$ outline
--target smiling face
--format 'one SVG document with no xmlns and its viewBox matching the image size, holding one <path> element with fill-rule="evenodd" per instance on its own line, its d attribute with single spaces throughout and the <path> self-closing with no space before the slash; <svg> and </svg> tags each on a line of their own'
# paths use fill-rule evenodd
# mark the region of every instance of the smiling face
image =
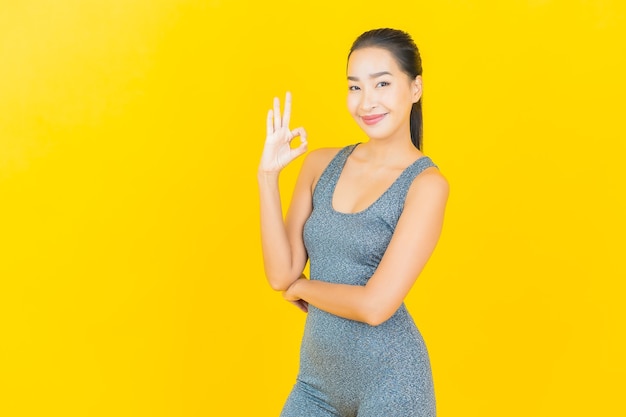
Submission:
<svg viewBox="0 0 626 417">
<path fill-rule="evenodd" d="M 422 90 L 421 75 L 412 80 L 406 73 L 402 71 L 393 55 L 386 49 L 375 47 L 365 47 L 354 51 L 349 58 L 347 71 L 348 77 L 348 92 L 347 103 L 349 111 L 359 125 L 371 139 L 410 138 L 410 116 L 412 105 L 420 99 Z"/>
</svg>

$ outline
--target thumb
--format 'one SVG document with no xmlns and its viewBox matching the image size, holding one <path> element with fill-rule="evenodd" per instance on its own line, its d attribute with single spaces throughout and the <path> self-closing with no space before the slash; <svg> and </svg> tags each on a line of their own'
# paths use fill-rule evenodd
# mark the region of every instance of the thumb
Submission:
<svg viewBox="0 0 626 417">
<path fill-rule="evenodd" d="M 305 153 L 308 147 L 307 136 L 306 130 L 302 127 L 299 127 L 291 131 L 292 138 L 299 137 L 300 143 L 298 147 L 291 149 L 291 153 L 293 158 L 295 158 Z"/>
</svg>

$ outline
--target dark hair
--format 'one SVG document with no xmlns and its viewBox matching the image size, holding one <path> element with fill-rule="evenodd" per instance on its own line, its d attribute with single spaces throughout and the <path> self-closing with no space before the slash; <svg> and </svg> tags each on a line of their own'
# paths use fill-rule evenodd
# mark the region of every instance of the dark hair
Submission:
<svg viewBox="0 0 626 417">
<path fill-rule="evenodd" d="M 421 59 L 418 48 L 409 34 L 403 31 L 389 28 L 382 28 L 368 31 L 360 35 L 353 43 L 349 53 L 348 59 L 355 50 L 368 47 L 376 47 L 385 49 L 393 55 L 402 71 L 406 73 L 411 79 L 415 79 L 418 75 L 422 75 L 422 68 Z M 411 140 L 417 149 L 422 149 L 423 124 L 422 113 L 422 97 L 419 101 L 413 104 L 410 116 L 410 132 Z"/>
</svg>

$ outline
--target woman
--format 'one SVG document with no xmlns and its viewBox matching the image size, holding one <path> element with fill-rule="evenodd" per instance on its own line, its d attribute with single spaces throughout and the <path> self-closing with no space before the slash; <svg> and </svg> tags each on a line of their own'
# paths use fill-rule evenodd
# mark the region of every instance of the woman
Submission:
<svg viewBox="0 0 626 417">
<path fill-rule="evenodd" d="M 418 50 L 410 36 L 404 32 L 392 29 L 377 29 L 362 34 L 353 44 L 348 57 L 348 110 L 368 137 L 367 142 L 342 148 L 320 149 L 309 153 L 302 166 L 287 215 L 283 221 L 278 184 L 279 171 L 307 150 L 306 133 L 303 128 L 290 129 L 291 97 L 287 93 L 283 115 L 276 97 L 267 118 L 267 136 L 259 169 L 262 245 L 266 276 L 272 288 L 284 292 L 284 298 L 308 312 L 301 349 L 300 370 L 296 383 L 283 409 L 282 417 L 339 416 L 377 417 L 435 416 L 435 404 L 430 363 L 424 342 L 403 301 L 434 249 L 441 232 L 449 185 L 432 161 L 421 152 L 421 98 L 422 92 L 421 61 Z M 301 274 L 309 258 L 311 280 Z M 300 137 L 300 145 L 292 149 L 290 142 Z"/>
</svg>

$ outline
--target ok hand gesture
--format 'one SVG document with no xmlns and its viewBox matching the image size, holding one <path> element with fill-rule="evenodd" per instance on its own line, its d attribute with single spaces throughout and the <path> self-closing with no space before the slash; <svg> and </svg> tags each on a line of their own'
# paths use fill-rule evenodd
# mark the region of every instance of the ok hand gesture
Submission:
<svg viewBox="0 0 626 417">
<path fill-rule="evenodd" d="M 273 110 L 269 109 L 267 117 L 267 134 L 259 168 L 263 172 L 279 172 L 294 159 L 306 152 L 307 148 L 306 133 L 303 127 L 299 127 L 293 130 L 289 130 L 289 125 L 291 109 L 291 94 L 286 92 L 284 112 L 281 119 L 280 106 L 280 100 L 275 96 L 273 103 Z M 296 137 L 300 137 L 300 145 L 292 149 L 291 143 Z"/>
</svg>

